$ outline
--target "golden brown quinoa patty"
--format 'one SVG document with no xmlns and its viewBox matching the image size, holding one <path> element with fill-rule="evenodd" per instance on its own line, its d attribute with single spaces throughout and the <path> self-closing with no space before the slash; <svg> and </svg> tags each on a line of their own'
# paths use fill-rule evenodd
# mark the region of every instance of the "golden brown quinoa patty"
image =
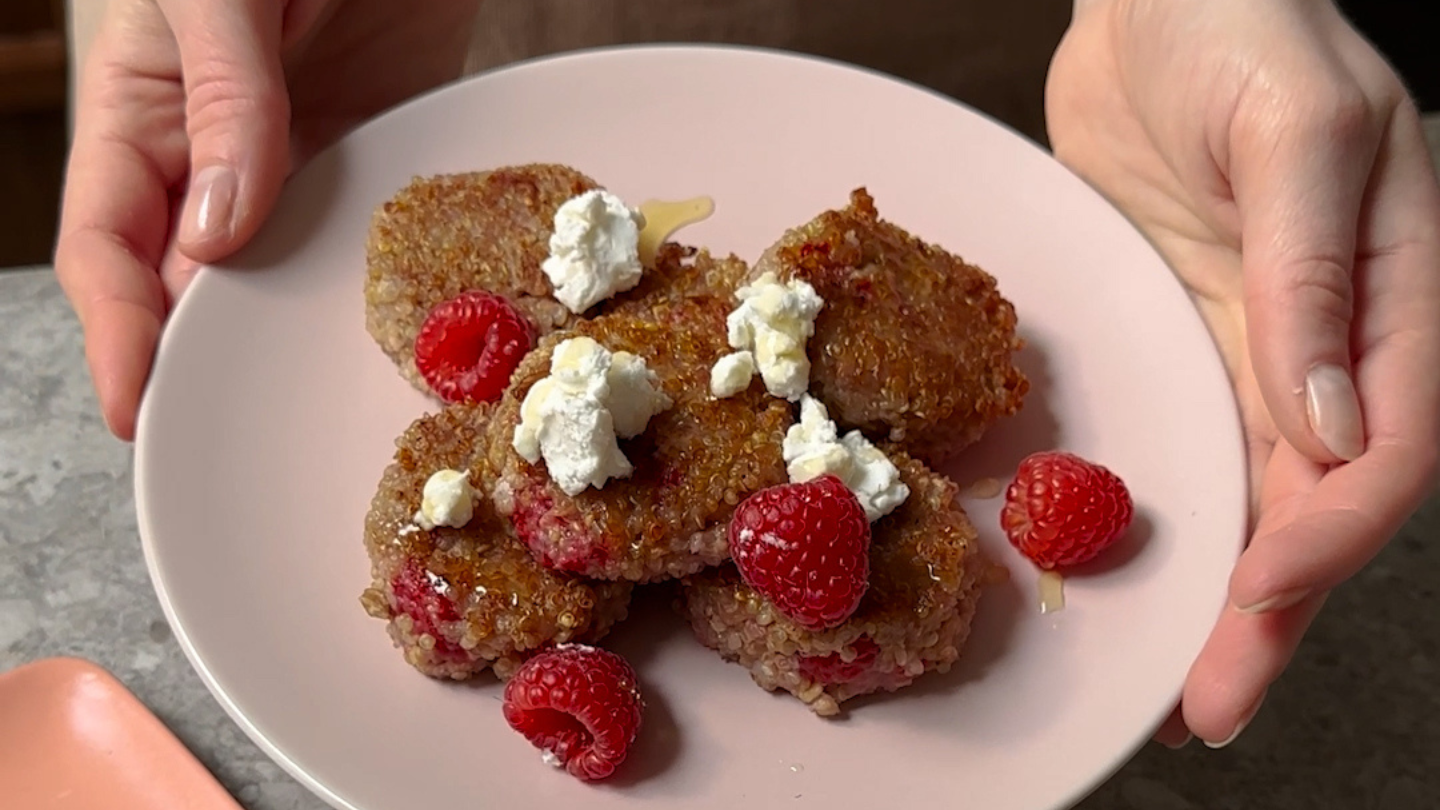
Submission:
<svg viewBox="0 0 1440 810">
<path fill-rule="evenodd" d="M 490 462 L 498 473 L 496 508 L 509 518 L 516 534 L 545 565 L 598 578 L 648 581 L 684 575 L 724 560 L 729 555 L 724 526 L 736 503 L 751 492 L 787 480 L 780 444 L 793 419 L 790 404 L 768 396 L 758 382 L 734 397 L 718 400 L 709 393 L 709 373 L 714 361 L 729 351 L 724 327 L 729 303 L 713 297 L 660 303 L 639 313 L 624 311 L 576 324 L 573 329 L 551 334 L 520 364 L 499 407 L 491 435 Z M 548 375 L 552 351 L 564 338 L 587 335 L 611 351 L 628 351 L 643 358 L 674 405 L 651 419 L 645 433 L 620 445 L 635 469 L 630 478 L 609 480 L 601 490 L 590 488 L 571 498 L 552 482 L 544 463 L 528 464 L 511 446 L 523 399 L 533 384 Z"/>
<path fill-rule="evenodd" d="M 568 167 L 551 164 L 530 164 L 491 171 L 417 178 L 374 212 L 367 242 L 366 328 L 409 381 L 422 391 L 429 391 L 414 364 L 413 345 L 423 321 L 434 306 L 468 291 L 482 290 L 509 297 L 543 335 L 577 319 L 552 296 L 553 288 L 542 270 L 557 208 L 574 196 L 598 187 L 594 180 Z"/>
<path fill-rule="evenodd" d="M 632 586 L 625 582 L 592 582 L 540 567 L 525 547 L 508 535 L 488 496 L 494 478 L 478 448 L 494 407 L 456 405 L 418 419 L 399 437 L 393 462 L 386 468 L 365 521 L 365 544 L 372 563 L 372 582 L 360 599 L 367 613 L 386 622 L 389 634 L 412 666 L 430 676 L 463 679 L 489 668 L 506 679 L 530 651 L 550 642 L 595 642 L 625 616 Z M 425 482 L 433 472 L 445 468 L 468 471 L 479 493 L 473 519 L 463 528 L 440 527 L 428 532 L 412 524 Z"/>
<path fill-rule="evenodd" d="M 997 419 L 1017 412 L 1030 384 L 1012 362 L 1012 354 L 1021 348 L 1013 305 L 1002 297 L 992 276 L 938 246 L 928 244 L 879 217 L 872 199 L 863 187 L 853 192 L 847 208 L 825 212 L 787 233 L 767 250 L 751 272 L 752 279 L 771 271 L 781 280 L 803 279 L 825 300 L 807 347 L 812 364 L 810 392 L 822 400 L 841 428 L 859 428 L 873 439 L 895 441 L 917 457 L 936 464 L 978 439 Z"/>
<path fill-rule="evenodd" d="M 926 671 L 947 672 L 968 637 L 983 579 L 990 569 L 979 549 L 977 533 L 958 501 L 958 486 L 908 456 L 896 445 L 881 447 L 896 464 L 912 493 L 898 509 L 872 525 L 871 584 L 856 612 L 842 626 L 816 633 L 802 628 L 774 608 L 770 601 L 745 584 L 732 564 L 707 570 L 683 580 L 683 608 L 699 641 L 747 668 L 758 685 L 768 690 L 785 689 L 823 716 L 838 714 L 841 702 L 864 693 L 901 689 Z"/>
<path fill-rule="evenodd" d="M 542 335 L 595 315 L 620 310 L 640 314 L 656 303 L 689 297 L 729 294 L 745 276 L 749 267 L 735 256 L 713 257 L 709 252 L 668 242 L 660 246 L 638 285 L 577 317 L 553 297 L 553 287 L 540 267 L 548 255 L 555 211 L 572 197 L 599 187 L 593 179 L 569 167 L 552 164 L 531 164 L 488 171 L 417 178 L 375 211 L 368 236 L 365 293 L 367 330 L 406 378 L 421 391 L 431 393 L 415 366 L 413 349 L 416 336 L 432 307 L 467 291 L 482 290 L 508 297 Z"/>
</svg>

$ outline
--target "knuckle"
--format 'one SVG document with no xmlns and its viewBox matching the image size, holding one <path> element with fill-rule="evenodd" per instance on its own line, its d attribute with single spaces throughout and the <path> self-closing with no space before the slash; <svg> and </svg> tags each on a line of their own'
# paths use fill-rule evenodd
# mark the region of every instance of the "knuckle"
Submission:
<svg viewBox="0 0 1440 810">
<path fill-rule="evenodd" d="M 1326 327 L 1348 327 L 1353 316 L 1354 304 L 1353 288 L 1349 271 L 1336 260 L 1323 258 L 1313 258 L 1291 264 L 1281 273 L 1276 293 L 1282 302 L 1321 320 Z"/>
<path fill-rule="evenodd" d="M 1234 131 L 1245 142 L 1254 144 L 1290 142 L 1300 144 L 1324 143 L 1347 150 L 1379 139 L 1382 125 L 1382 114 L 1363 89 L 1351 79 L 1333 78 L 1328 80 L 1305 82 L 1300 86 L 1285 82 L 1270 83 L 1253 82 L 1264 89 L 1249 94 L 1237 108 Z"/>
<path fill-rule="evenodd" d="M 1378 137 L 1378 117 L 1364 91 L 1352 83 L 1333 83 L 1311 94 L 1300 111 L 1296 124 L 1302 135 L 1340 144 L 1362 143 Z"/>
<path fill-rule="evenodd" d="M 216 69 L 204 72 L 187 82 L 186 95 L 187 125 L 192 132 L 205 129 L 218 123 L 259 117 L 273 119 L 288 116 L 289 103 L 284 89 L 265 82 L 242 77 L 236 69 Z"/>
</svg>

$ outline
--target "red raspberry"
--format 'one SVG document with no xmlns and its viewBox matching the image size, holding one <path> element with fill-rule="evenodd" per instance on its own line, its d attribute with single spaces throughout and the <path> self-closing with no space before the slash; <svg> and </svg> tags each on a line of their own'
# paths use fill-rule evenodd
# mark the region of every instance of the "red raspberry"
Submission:
<svg viewBox="0 0 1440 810">
<path fill-rule="evenodd" d="M 449 403 L 468 401 L 492 402 L 500 398 L 517 366 L 534 345 L 534 332 L 528 320 L 505 298 L 487 292 L 471 291 L 433 307 L 415 339 L 415 363 L 422 376 L 437 396 Z"/>
<path fill-rule="evenodd" d="M 771 601 L 777 609 L 806 629 L 821 630 L 841 624 L 856 610 L 868 587 L 871 528 L 856 496 L 834 475 L 826 475 L 804 483 L 773 486 L 754 493 L 738 506 L 728 528 L 729 550 L 744 581 Z"/>
<path fill-rule="evenodd" d="M 1006 500 L 1000 516 L 1001 525 L 1014 546 L 1043 569 L 1077 565 L 1090 560 L 1114 543 L 1130 525 L 1134 514 L 1131 496 L 1122 480 L 1111 471 L 1072 454 L 1060 452 L 1040 452 L 1023 459 L 1006 493 Z"/>
<path fill-rule="evenodd" d="M 444 637 L 440 629 L 441 622 L 455 622 L 460 618 L 453 601 L 441 593 L 441 588 L 449 588 L 444 580 L 426 570 L 416 561 L 410 559 L 391 582 L 393 609 L 412 618 L 414 636 L 428 634 L 435 639 L 434 651 L 437 655 L 463 660 L 469 658 L 463 648 Z"/>
<path fill-rule="evenodd" d="M 585 645 L 565 644 L 536 655 L 525 662 L 506 685 L 502 710 L 509 725 L 571 774 L 583 780 L 597 780 L 610 776 L 626 757 L 640 727 L 643 705 L 634 671 L 625 659 L 614 653 Z"/>
<path fill-rule="evenodd" d="M 849 662 L 844 661 L 839 652 L 823 656 L 801 656 L 798 660 L 798 668 L 801 675 L 817 683 L 832 685 L 847 683 L 857 679 L 873 666 L 879 652 L 878 645 L 868 637 L 860 636 L 851 646 L 855 652 L 855 657 Z"/>
</svg>

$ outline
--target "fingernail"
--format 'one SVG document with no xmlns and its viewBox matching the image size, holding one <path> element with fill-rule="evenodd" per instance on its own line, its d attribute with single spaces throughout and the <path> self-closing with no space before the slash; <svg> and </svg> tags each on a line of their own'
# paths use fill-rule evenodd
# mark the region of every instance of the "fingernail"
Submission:
<svg viewBox="0 0 1440 810">
<path fill-rule="evenodd" d="M 1306 378 L 1307 411 L 1310 423 L 1317 436 L 1334 455 L 1345 461 L 1352 461 L 1364 452 L 1364 438 L 1359 401 L 1351 376 L 1345 369 L 1333 364 L 1320 364 L 1311 369 Z"/>
<path fill-rule="evenodd" d="M 180 223 L 178 241 L 183 244 L 193 245 L 228 236 L 233 228 L 232 222 L 238 186 L 236 174 L 231 168 L 222 164 L 204 167 L 193 177 Z"/>
<path fill-rule="evenodd" d="M 1166 747 L 1172 750 L 1180 750 L 1187 746 L 1194 738 L 1194 734 L 1187 734 L 1184 739 L 1177 743 L 1165 743 Z"/>
<path fill-rule="evenodd" d="M 1285 609 L 1296 605 L 1308 595 L 1309 590 L 1303 587 L 1281 592 L 1261 601 L 1249 606 L 1236 606 L 1240 612 L 1255 615 Z"/>
<path fill-rule="evenodd" d="M 1240 719 L 1230 735 L 1222 741 L 1214 743 L 1206 741 L 1205 745 L 1209 748 L 1216 750 L 1223 749 L 1235 741 L 1252 721 L 1263 704 L 1265 697 L 1265 692 L 1260 697 L 1248 711 Z"/>
</svg>

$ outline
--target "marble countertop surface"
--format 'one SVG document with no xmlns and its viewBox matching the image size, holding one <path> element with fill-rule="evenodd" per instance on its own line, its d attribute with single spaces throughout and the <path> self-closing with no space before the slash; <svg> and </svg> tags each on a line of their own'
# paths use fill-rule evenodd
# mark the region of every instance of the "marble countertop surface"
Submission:
<svg viewBox="0 0 1440 810">
<path fill-rule="evenodd" d="M 228 718 L 192 669 L 171 635 L 148 579 L 135 524 L 130 447 L 112 439 L 104 429 L 89 385 L 79 330 L 48 268 L 0 272 L 0 672 L 36 659 L 60 655 L 82 657 L 106 667 L 153 710 L 248 810 L 322 810 L 325 805 L 271 762 Z M 1369 567 L 1335 593 L 1251 727 L 1232 746 L 1216 752 L 1194 743 L 1178 752 L 1150 744 L 1076 810 L 1434 810 L 1440 803 L 1440 606 L 1440 500 L 1431 499 Z M 1425 121 L 1432 150 L 1440 156 L 1440 118 Z"/>
</svg>

